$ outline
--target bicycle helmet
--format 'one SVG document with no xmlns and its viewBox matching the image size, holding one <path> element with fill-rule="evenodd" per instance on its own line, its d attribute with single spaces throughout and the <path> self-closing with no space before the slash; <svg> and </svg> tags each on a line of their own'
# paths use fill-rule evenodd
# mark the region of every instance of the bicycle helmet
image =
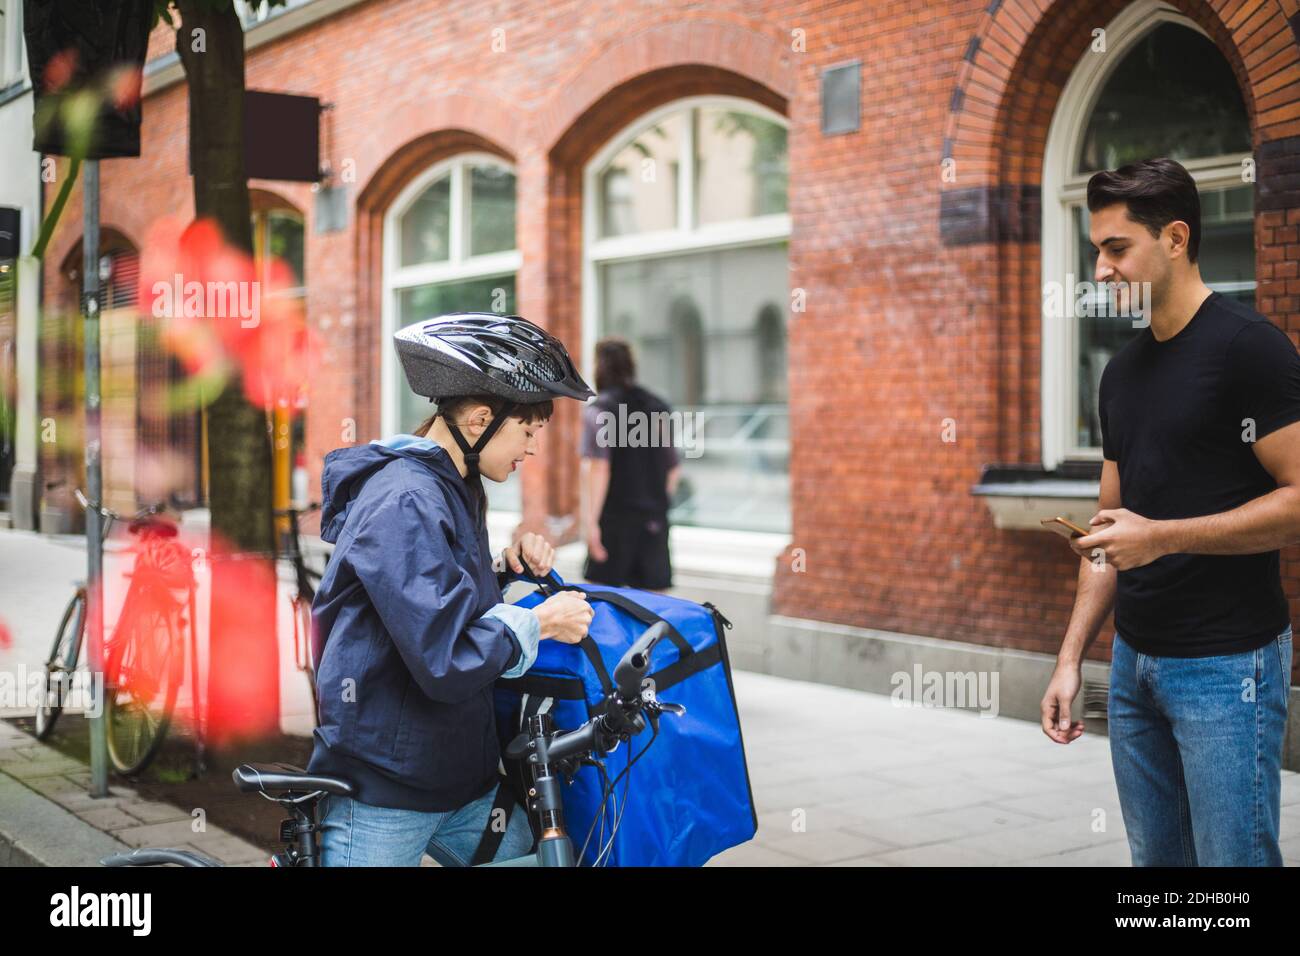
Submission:
<svg viewBox="0 0 1300 956">
<path fill-rule="evenodd" d="M 410 389 L 438 404 L 451 397 L 489 395 L 505 398 L 507 402 L 472 448 L 456 425 L 448 420 L 448 428 L 464 455 L 469 478 L 477 477 L 479 453 L 516 406 L 564 397 L 585 400 L 595 394 L 579 374 L 562 342 L 522 316 L 477 312 L 455 312 L 411 324 L 394 334 L 394 342 Z"/>
</svg>

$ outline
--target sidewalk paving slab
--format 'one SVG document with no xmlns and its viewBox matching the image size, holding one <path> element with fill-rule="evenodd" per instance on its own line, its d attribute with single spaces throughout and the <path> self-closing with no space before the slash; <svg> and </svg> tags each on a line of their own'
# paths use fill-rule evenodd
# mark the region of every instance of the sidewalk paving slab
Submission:
<svg viewBox="0 0 1300 956">
<path fill-rule="evenodd" d="M 85 765 L 40 743 L 13 726 L 0 721 L 0 754 L 8 753 L 12 759 L 0 764 L 0 866 L 96 866 L 104 856 L 142 846 L 188 848 L 226 863 L 265 865 L 268 853 L 218 827 L 207 824 L 202 832 L 194 832 L 192 815 L 182 808 L 141 798 L 131 787 L 110 786 L 110 795 L 101 799 L 89 795 L 90 775 Z"/>
</svg>

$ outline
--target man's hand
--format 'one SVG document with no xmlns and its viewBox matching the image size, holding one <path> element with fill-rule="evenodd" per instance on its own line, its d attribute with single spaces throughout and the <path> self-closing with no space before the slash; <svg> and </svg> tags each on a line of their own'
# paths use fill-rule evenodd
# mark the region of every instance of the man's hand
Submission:
<svg viewBox="0 0 1300 956">
<path fill-rule="evenodd" d="M 503 556 L 508 567 L 521 574 L 525 571 L 520 559 L 520 554 L 536 576 L 543 577 L 553 569 L 555 552 L 551 545 L 540 535 L 535 533 L 524 533 L 515 547 L 508 547 L 503 550 Z"/>
<path fill-rule="evenodd" d="M 573 591 L 560 591 L 533 608 L 540 625 L 542 639 L 553 639 L 570 644 L 578 644 L 586 635 L 594 613 L 584 593 Z"/>
<path fill-rule="evenodd" d="M 595 562 L 605 562 L 608 558 L 608 553 L 603 545 L 600 529 L 598 525 L 590 525 L 586 534 L 586 543 L 589 555 Z"/>
<path fill-rule="evenodd" d="M 1140 567 L 1150 563 L 1167 553 L 1162 534 L 1162 522 L 1148 519 L 1123 508 L 1101 510 L 1089 521 L 1094 532 L 1071 540 L 1071 547 L 1083 558 L 1092 560 L 1095 549 L 1101 549 L 1105 556 L 1105 561 L 1117 570 L 1125 570 Z"/>
<path fill-rule="evenodd" d="M 1043 732 L 1055 742 L 1066 745 L 1084 733 L 1084 721 L 1070 722 L 1070 705 L 1079 690 L 1081 682 L 1081 668 L 1076 665 L 1058 663 L 1040 706 Z"/>
</svg>

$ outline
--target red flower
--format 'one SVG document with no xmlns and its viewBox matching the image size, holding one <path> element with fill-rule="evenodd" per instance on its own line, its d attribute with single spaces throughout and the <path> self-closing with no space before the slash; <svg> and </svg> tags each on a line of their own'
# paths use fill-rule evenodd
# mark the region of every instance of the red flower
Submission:
<svg viewBox="0 0 1300 956">
<path fill-rule="evenodd" d="M 78 63 L 78 55 L 75 48 L 70 48 L 56 53 L 47 63 L 43 79 L 46 92 L 53 93 L 58 91 L 68 84 L 76 72 Z"/>
<path fill-rule="evenodd" d="M 307 325 L 301 298 L 292 293 L 298 282 L 287 264 L 278 258 L 264 261 L 259 271 L 251 256 L 227 243 L 215 222 L 204 219 L 182 228 L 176 219 L 161 219 L 149 231 L 141 261 L 139 298 L 144 310 L 165 323 L 164 340 L 191 374 L 208 374 L 230 368 L 240 371 L 247 400 L 265 409 L 283 401 L 295 405 L 319 352 L 318 344 Z"/>
</svg>

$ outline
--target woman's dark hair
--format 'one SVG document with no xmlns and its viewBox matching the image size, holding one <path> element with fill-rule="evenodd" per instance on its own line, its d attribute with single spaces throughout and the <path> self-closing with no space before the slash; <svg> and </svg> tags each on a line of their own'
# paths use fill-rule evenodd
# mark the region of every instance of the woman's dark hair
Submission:
<svg viewBox="0 0 1300 956">
<path fill-rule="evenodd" d="M 596 369 L 595 374 L 595 386 L 597 391 L 601 392 L 616 388 L 626 388 L 635 382 L 635 363 L 630 345 L 626 340 L 615 337 L 608 337 L 597 342 L 595 346 Z"/>
<path fill-rule="evenodd" d="M 416 436 L 425 437 L 438 416 L 454 419 L 465 409 L 479 405 L 487 405 L 491 410 L 494 417 L 499 414 L 507 401 L 499 396 L 481 395 L 450 398 L 438 405 L 436 411 L 422 422 L 413 432 Z M 549 420 L 553 413 L 553 401 L 548 400 L 539 403 L 519 404 L 511 411 L 511 417 L 518 418 L 527 424 Z"/>
<path fill-rule="evenodd" d="M 1199 195 L 1194 180 L 1182 165 L 1172 159 L 1158 158 L 1131 163 L 1112 171 L 1098 172 L 1091 177 L 1087 186 L 1087 203 L 1090 213 L 1118 203 L 1126 204 L 1129 219 L 1146 227 L 1153 237 L 1158 237 L 1165 226 L 1174 221 L 1183 221 L 1189 226 L 1188 261 L 1196 263 L 1201 235 L 1201 221 Z"/>
</svg>

